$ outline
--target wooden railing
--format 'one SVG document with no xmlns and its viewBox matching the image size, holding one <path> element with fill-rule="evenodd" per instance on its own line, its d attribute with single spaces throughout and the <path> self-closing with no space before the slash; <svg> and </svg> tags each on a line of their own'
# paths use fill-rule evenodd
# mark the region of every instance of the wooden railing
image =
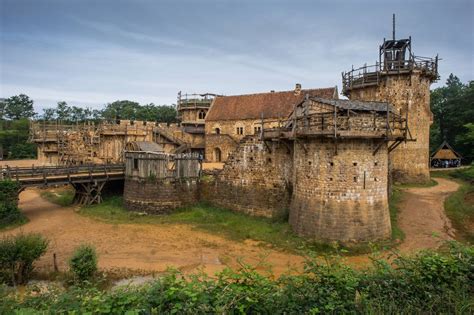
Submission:
<svg viewBox="0 0 474 315">
<path fill-rule="evenodd" d="M 22 186 L 47 186 L 51 184 L 83 183 L 87 182 L 123 179 L 125 168 L 124 164 L 95 164 L 93 165 L 67 166 L 13 167 L 6 166 L 0 169 L 0 180 L 10 180 L 18 182 L 22 184 Z"/>
<path fill-rule="evenodd" d="M 374 65 L 367 65 L 342 73 L 342 81 L 343 93 L 345 94 L 353 88 L 359 88 L 372 85 L 379 85 L 381 76 L 385 75 L 409 73 L 414 70 L 418 70 L 428 76 L 434 81 L 439 78 L 438 69 L 438 57 L 434 58 L 421 57 L 417 56 L 413 56 L 407 60 L 396 60 L 384 62 L 378 62 Z"/>
</svg>

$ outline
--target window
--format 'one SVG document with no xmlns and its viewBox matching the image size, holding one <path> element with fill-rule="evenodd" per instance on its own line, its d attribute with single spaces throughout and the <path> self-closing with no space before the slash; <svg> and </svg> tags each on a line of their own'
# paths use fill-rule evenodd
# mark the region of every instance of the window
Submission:
<svg viewBox="0 0 474 315">
<path fill-rule="evenodd" d="M 243 127 L 237 127 L 236 130 L 238 135 L 243 135 Z"/>
<path fill-rule="evenodd" d="M 215 133 L 216 134 L 220 134 L 220 128 L 216 128 L 214 129 Z"/>
<path fill-rule="evenodd" d="M 260 134 L 261 132 L 261 126 L 254 126 L 254 134 Z"/>
<path fill-rule="evenodd" d="M 204 110 L 200 110 L 198 114 L 198 119 L 202 120 L 205 119 L 206 113 Z"/>
<path fill-rule="evenodd" d="M 133 168 L 134 170 L 138 170 L 138 159 L 134 158 L 133 161 Z"/>
<path fill-rule="evenodd" d="M 215 148 L 214 151 L 214 161 L 217 162 L 221 162 L 221 157 L 222 153 L 220 149 L 219 148 Z"/>
</svg>

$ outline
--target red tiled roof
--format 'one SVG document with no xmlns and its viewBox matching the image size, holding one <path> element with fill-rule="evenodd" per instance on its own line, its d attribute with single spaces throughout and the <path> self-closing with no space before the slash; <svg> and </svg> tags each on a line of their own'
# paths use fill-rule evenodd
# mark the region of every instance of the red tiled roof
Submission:
<svg viewBox="0 0 474 315">
<path fill-rule="evenodd" d="M 312 97 L 333 98 L 337 98 L 337 87 L 312 89 L 301 90 L 300 94 L 295 94 L 295 90 L 289 91 L 263 93 L 243 95 L 216 97 L 211 106 L 209 111 L 206 116 L 206 121 L 229 120 L 260 119 L 263 112 L 263 118 L 285 118 L 289 116 L 293 110 L 295 105 L 301 103 L 304 99 L 306 94 Z"/>
</svg>

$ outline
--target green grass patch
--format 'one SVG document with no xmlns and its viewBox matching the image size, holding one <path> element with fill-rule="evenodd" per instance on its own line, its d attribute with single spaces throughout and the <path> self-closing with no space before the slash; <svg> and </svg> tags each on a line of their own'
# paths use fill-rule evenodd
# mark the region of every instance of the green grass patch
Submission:
<svg viewBox="0 0 474 315">
<path fill-rule="evenodd" d="M 287 222 L 278 221 L 265 218 L 253 217 L 243 214 L 215 207 L 205 204 L 198 204 L 194 206 L 177 210 L 177 211 L 168 215 L 147 215 L 128 211 L 122 207 L 122 197 L 115 196 L 108 198 L 101 204 L 84 207 L 80 210 L 81 214 L 114 224 L 127 224 L 131 223 L 146 224 L 188 224 L 193 226 L 198 229 L 220 235 L 232 240 L 241 241 L 249 239 L 266 243 L 279 248 L 291 251 L 323 251 L 338 250 L 333 245 L 307 241 L 295 235 Z"/>
<path fill-rule="evenodd" d="M 435 186 L 438 184 L 434 179 L 431 179 L 429 182 L 425 183 L 413 183 L 403 184 L 399 184 L 393 185 L 397 188 L 405 189 L 406 188 L 427 188 Z"/>
<path fill-rule="evenodd" d="M 20 217 L 13 222 L 4 225 L 0 225 L 0 231 L 5 231 L 13 229 L 23 225 L 29 222 L 29 220 L 26 216 L 22 214 Z"/>
<path fill-rule="evenodd" d="M 399 228 L 398 223 L 398 217 L 400 209 L 399 206 L 403 196 L 403 191 L 397 187 L 393 187 L 391 195 L 389 201 L 389 207 L 390 215 L 392 230 L 392 242 L 397 240 L 402 241 L 405 237 L 404 232 Z"/>
<path fill-rule="evenodd" d="M 261 242 L 261 245 L 270 246 L 296 253 L 303 254 L 319 253 L 323 252 L 332 253 L 340 253 L 350 255 L 354 255 L 372 252 L 375 249 L 391 247 L 395 244 L 391 240 L 377 243 L 365 243 L 347 246 L 335 243 L 325 243 L 305 239 L 293 233 L 288 222 L 266 218 L 254 217 L 205 204 L 198 204 L 191 207 L 180 209 L 168 215 L 148 215 L 127 211 L 122 205 L 122 197 L 115 196 L 107 198 L 101 204 L 84 207 L 80 210 L 80 214 L 114 224 L 188 224 L 198 229 L 225 237 L 232 240 L 239 241 L 250 239 Z M 394 234 L 398 239 L 402 238 L 402 232 L 397 228 Z"/>
<path fill-rule="evenodd" d="M 63 187 L 65 188 L 61 188 L 52 190 L 42 191 L 41 193 L 41 197 L 55 204 L 62 206 L 68 206 L 72 204 L 74 196 L 75 193 L 73 189 L 69 187 Z"/>
<path fill-rule="evenodd" d="M 459 240 L 466 241 L 470 243 L 474 243 L 474 166 L 466 168 L 452 170 L 432 172 L 432 176 L 446 178 L 454 180 L 460 184 L 460 188 L 446 199 L 444 205 L 446 214 L 450 219 L 457 232 L 456 235 Z"/>
</svg>

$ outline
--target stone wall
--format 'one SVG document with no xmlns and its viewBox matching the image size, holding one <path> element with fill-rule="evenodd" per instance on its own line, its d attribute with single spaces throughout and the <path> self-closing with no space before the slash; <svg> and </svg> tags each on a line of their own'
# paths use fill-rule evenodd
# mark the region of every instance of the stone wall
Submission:
<svg viewBox="0 0 474 315">
<path fill-rule="evenodd" d="M 230 120 L 210 121 L 206 121 L 205 129 L 206 139 L 206 160 L 210 162 L 218 162 L 215 158 L 215 149 L 217 148 L 222 152 L 221 157 L 221 162 L 225 162 L 229 156 L 237 146 L 240 140 L 247 136 L 258 135 L 262 124 L 261 119 L 246 119 L 244 120 Z M 265 119 L 264 124 L 265 128 L 270 128 L 278 126 L 279 123 L 277 119 Z M 243 133 L 238 135 L 237 128 L 242 128 Z M 217 133 L 216 129 L 220 130 Z"/>
<path fill-rule="evenodd" d="M 180 180 L 163 179 L 161 180 L 143 180 L 126 178 L 124 188 L 124 204 L 125 208 L 131 211 L 142 212 L 150 214 L 166 214 L 171 212 L 175 209 L 186 206 L 192 205 L 198 202 L 198 181 L 194 179 Z"/>
<path fill-rule="evenodd" d="M 355 100 L 378 101 L 384 101 L 389 102 L 397 108 L 404 116 L 408 109 L 408 124 L 412 137 L 417 141 L 411 142 L 403 143 L 396 148 L 390 155 L 393 165 L 393 177 L 394 181 L 403 183 L 412 182 L 417 182 L 419 183 L 428 182 L 430 178 L 429 169 L 429 131 L 432 120 L 432 114 L 430 108 L 430 79 L 424 76 L 416 70 L 411 74 L 406 74 L 380 77 L 382 81 L 380 85 L 351 90 L 350 95 L 350 99 Z"/>
<path fill-rule="evenodd" d="M 303 145 L 295 142 L 294 153 L 294 179 L 293 198 L 290 209 L 290 223 L 293 229 L 298 235 L 321 240 L 334 240 L 348 242 L 367 241 L 388 238 L 391 233 L 387 188 L 388 180 L 388 160 L 386 143 L 374 156 L 373 152 L 378 143 L 374 140 L 345 140 L 338 144 L 337 155 L 335 151 L 335 147 L 333 141 L 313 139 Z"/>
<path fill-rule="evenodd" d="M 292 182 L 292 149 L 281 143 L 269 143 L 265 144 L 256 137 L 247 137 L 240 144 L 238 148 L 228 159 L 223 170 L 218 174 L 214 180 L 202 184 L 201 195 L 202 199 L 214 205 L 255 216 L 272 217 L 283 217 L 287 215 L 291 196 Z"/>
</svg>

